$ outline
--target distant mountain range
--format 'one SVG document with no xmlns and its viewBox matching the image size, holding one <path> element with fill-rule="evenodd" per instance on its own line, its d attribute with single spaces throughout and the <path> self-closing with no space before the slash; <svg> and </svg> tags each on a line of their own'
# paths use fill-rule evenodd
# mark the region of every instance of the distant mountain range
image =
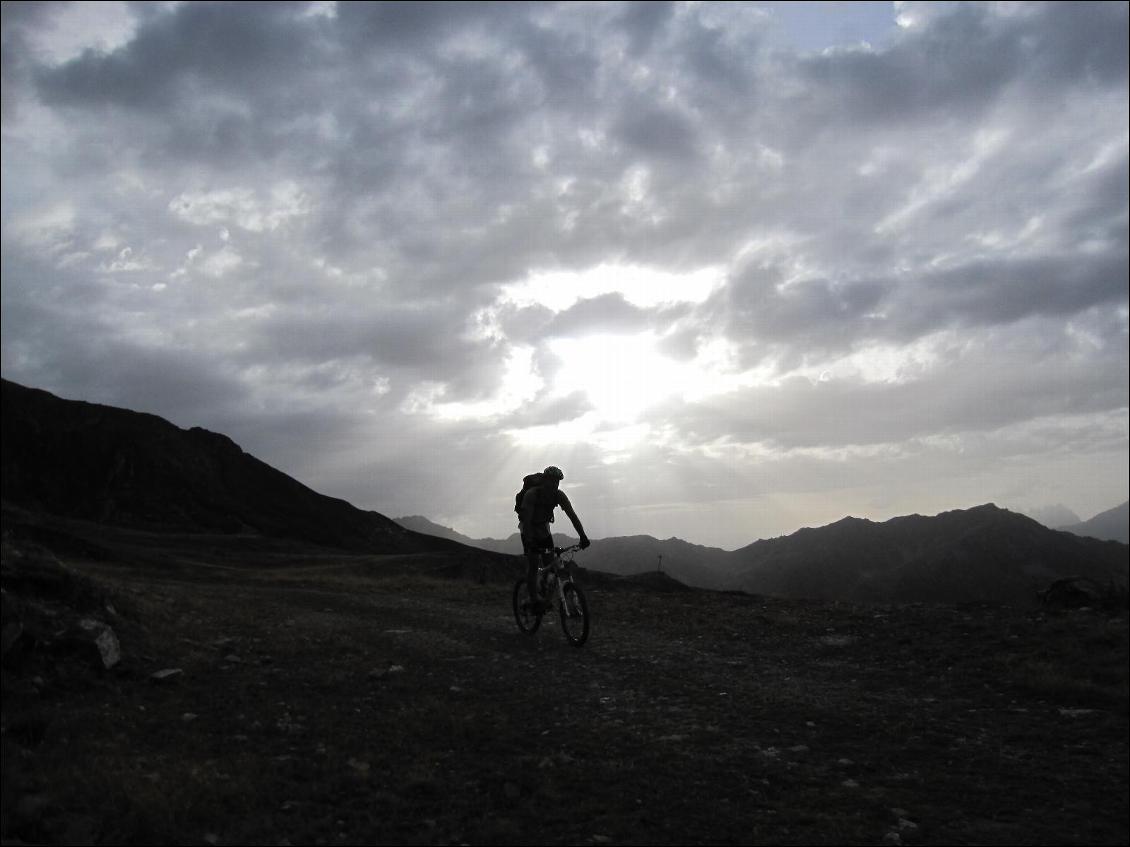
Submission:
<svg viewBox="0 0 1130 847">
<path fill-rule="evenodd" d="M 677 538 L 661 540 L 645 535 L 604 538 L 582 556 L 586 566 L 611 574 L 628 575 L 659 571 L 690 585 L 709 588 L 727 588 L 730 582 L 725 573 L 730 555 L 724 550 L 693 544 Z M 409 516 L 395 519 L 398 524 L 415 531 L 502 553 L 522 554 L 522 545 L 519 534 L 515 532 L 506 539 L 472 538 L 422 516 Z M 577 542 L 577 538 L 568 534 L 553 532 L 553 539 L 558 546 L 568 546 Z"/>
<path fill-rule="evenodd" d="M 158 417 L 117 408 L 61 399 L 42 391 L 2 381 L 2 491 L 7 532 L 12 508 L 152 532 L 259 536 L 366 553 L 438 552 L 483 557 L 511 564 L 522 548 L 516 534 L 506 539 L 472 539 L 418 516 L 396 520 L 317 493 L 245 452 L 225 436 L 197 428 L 183 430 Z M 931 517 L 907 516 L 880 523 L 855 518 L 726 551 L 672 539 L 637 536 L 597 540 L 581 561 L 589 569 L 624 575 L 658 572 L 697 587 L 741 590 L 779 596 L 869 602 L 946 602 L 1033 603 L 1036 590 L 1059 578 L 1073 576 L 1126 585 L 1128 545 L 1048 529 L 1035 521 L 990 504 Z M 1110 519 L 1125 521 L 1125 505 Z M 557 535 L 558 544 L 573 543 L 571 536 Z"/>
<path fill-rule="evenodd" d="M 818 529 L 805 529 L 786 537 L 758 542 L 736 551 L 730 573 L 738 588 L 765 594 L 829 600 L 900 602 L 922 601 L 1012 603 L 1033 602 L 1035 591 L 1062 577 L 1074 576 L 1125 586 L 1130 558 L 1126 544 L 1081 537 L 1049 529 L 1025 516 L 987 504 L 972 509 L 947 512 L 934 517 L 906 516 L 879 523 L 850 517 Z"/>
<path fill-rule="evenodd" d="M 629 575 L 659 570 L 689 585 L 717 589 L 736 589 L 775 596 L 862 602 L 944 602 L 1032 603 L 1037 591 L 1059 578 L 1082 577 L 1101 583 L 1126 584 L 1130 550 L 1122 543 L 1104 542 L 1049 528 L 1025 516 L 988 504 L 965 510 L 956 510 L 932 517 L 906 516 L 880 523 L 849 517 L 825 527 L 803 529 L 785 537 L 759 541 L 735 551 L 700 546 L 675 538 L 660 540 L 647 535 L 598 539 L 584 556 L 585 565 L 609 573 Z M 516 533 L 508 539 L 472 539 L 420 516 L 396 519 L 414 529 L 505 552 L 521 552 L 521 543 Z M 558 545 L 575 543 L 571 536 L 554 534 Z"/>
<path fill-rule="evenodd" d="M 1130 500 L 1116 507 L 1101 513 L 1086 521 L 1060 527 L 1060 529 L 1077 535 L 1086 536 L 1107 540 L 1119 541 L 1124 544 L 1130 543 Z"/>
</svg>

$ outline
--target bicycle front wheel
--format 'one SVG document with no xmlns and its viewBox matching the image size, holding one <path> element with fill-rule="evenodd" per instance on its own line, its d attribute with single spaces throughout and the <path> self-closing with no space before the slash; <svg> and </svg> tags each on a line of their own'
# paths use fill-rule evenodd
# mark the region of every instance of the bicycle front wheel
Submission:
<svg viewBox="0 0 1130 847">
<path fill-rule="evenodd" d="M 563 598 L 558 605 L 558 612 L 563 631 L 570 644 L 578 647 L 584 644 L 590 633 L 590 620 L 586 597 L 582 589 L 573 582 L 566 582 L 563 586 Z"/>
<path fill-rule="evenodd" d="M 532 634 L 536 632 L 541 622 L 541 618 L 530 605 L 529 594 L 527 590 L 527 580 L 524 578 L 517 581 L 513 590 L 512 604 L 515 620 L 520 631 L 526 634 Z"/>
</svg>

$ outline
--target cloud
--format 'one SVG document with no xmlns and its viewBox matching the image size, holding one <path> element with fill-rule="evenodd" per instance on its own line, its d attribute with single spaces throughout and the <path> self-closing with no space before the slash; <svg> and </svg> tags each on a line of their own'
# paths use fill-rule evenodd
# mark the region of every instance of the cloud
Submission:
<svg viewBox="0 0 1130 847">
<path fill-rule="evenodd" d="M 579 301 L 568 309 L 556 315 L 543 331 L 544 336 L 571 336 L 575 337 L 604 332 L 634 332 L 642 330 L 649 325 L 649 317 L 647 311 L 631 304 L 620 293 L 610 293 Z"/>
<path fill-rule="evenodd" d="M 593 410 L 593 406 L 587 395 L 583 392 L 577 391 L 563 397 L 538 402 L 512 415 L 507 416 L 504 422 L 506 427 L 517 430 L 556 425 L 574 420 Z"/>
<path fill-rule="evenodd" d="M 945 498 L 984 502 L 986 485 L 1015 498 L 1039 496 L 1015 467 L 1065 489 L 1048 496 L 1086 514 L 1125 500 L 1128 174 L 1126 4 L 914 4 L 882 16 L 847 9 L 849 38 L 755 4 L 256 3 L 3 6 L 3 374 L 72 397 L 125 405 L 231 433 L 245 448 L 359 504 L 462 521 L 460 530 L 502 531 L 513 481 L 532 467 L 571 463 L 570 482 L 605 510 L 610 531 L 674 527 L 752 536 L 860 504 L 923 511 Z M 499 488 L 497 503 L 450 484 L 452 476 Z M 651 488 L 638 509 L 620 491 L 645 476 Z M 1068 470 L 1067 452 L 1089 473 Z"/>
<path fill-rule="evenodd" d="M 1125 328 L 1097 313 L 1066 332 L 1047 320 L 1037 318 L 1005 329 L 941 333 L 915 357 L 898 355 L 894 366 L 870 358 L 881 353 L 868 351 L 820 370 L 730 392 L 696 402 L 672 404 L 656 415 L 677 430 L 680 442 L 705 446 L 717 441 L 761 445 L 770 450 L 825 447 L 830 450 L 856 446 L 898 444 L 924 438 L 993 431 L 1031 421 L 1061 416 L 1123 414 L 1130 400 L 1124 378 L 1128 373 L 1124 352 Z"/>
</svg>

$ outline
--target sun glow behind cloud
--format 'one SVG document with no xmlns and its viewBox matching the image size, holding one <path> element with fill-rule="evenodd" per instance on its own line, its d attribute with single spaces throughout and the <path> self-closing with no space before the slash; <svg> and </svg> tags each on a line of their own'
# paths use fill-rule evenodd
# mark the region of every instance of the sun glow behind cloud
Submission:
<svg viewBox="0 0 1130 847">
<path fill-rule="evenodd" d="M 682 362 L 665 355 L 660 348 L 661 337 L 651 331 L 632 334 L 605 334 L 552 340 L 547 345 L 561 363 L 547 389 L 546 402 L 579 394 L 584 396 L 592 408 L 577 417 L 507 430 L 514 443 L 524 447 L 587 445 L 597 449 L 606 465 L 626 460 L 644 442 L 653 446 L 666 440 L 664 425 L 650 414 L 657 406 L 698 400 L 762 381 L 764 375 L 759 370 L 742 373 L 731 370 L 725 342 L 707 344 L 698 357 Z"/>
<path fill-rule="evenodd" d="M 637 335 L 606 335 L 551 341 L 550 348 L 563 362 L 554 384 L 555 391 L 564 395 L 580 390 L 589 396 L 604 422 L 621 424 L 634 423 L 648 407 L 678 391 L 681 383 L 688 379 L 687 369 L 660 355 L 655 346 L 655 338 L 650 332 Z"/>
<path fill-rule="evenodd" d="M 726 372 L 727 354 L 725 342 L 705 343 L 697 358 L 680 361 L 664 354 L 660 348 L 664 335 L 650 329 L 636 332 L 606 332 L 548 338 L 544 347 L 559 364 L 544 379 L 538 372 L 531 350 L 526 349 L 520 358 L 511 357 L 502 389 L 494 400 L 468 405 L 432 403 L 427 408 L 440 417 L 491 417 L 515 411 L 523 404 L 549 404 L 573 396 L 582 395 L 592 408 L 576 416 L 509 428 L 509 435 L 522 446 L 592 444 L 612 457 L 655 435 L 645 417 L 647 409 L 678 397 L 696 397 L 732 386 L 735 376 Z M 704 302 L 726 280 L 723 268 L 709 267 L 686 273 L 669 272 L 640 266 L 605 263 L 585 271 L 532 271 L 524 281 L 504 287 L 496 305 L 500 307 L 541 307 L 559 315 L 582 301 L 611 294 L 640 309 Z M 503 343 L 508 339 L 489 308 L 477 317 L 479 334 Z"/>
<path fill-rule="evenodd" d="M 528 347 L 514 347 L 507 358 L 504 375 L 498 392 L 490 398 L 475 402 L 447 402 L 443 400 L 444 392 L 441 385 L 429 383 L 419 388 L 410 394 L 405 404 L 405 409 L 415 413 L 422 412 L 438 419 L 452 421 L 481 420 L 516 411 L 532 400 L 543 383 L 532 367 L 533 349 Z"/>
</svg>

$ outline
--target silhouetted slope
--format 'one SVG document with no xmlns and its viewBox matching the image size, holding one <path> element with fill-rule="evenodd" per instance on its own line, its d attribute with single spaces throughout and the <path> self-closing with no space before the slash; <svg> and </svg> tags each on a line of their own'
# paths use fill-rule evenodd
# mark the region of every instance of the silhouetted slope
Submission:
<svg viewBox="0 0 1130 847">
<path fill-rule="evenodd" d="M 350 550 L 370 552 L 402 552 L 461 548 L 452 543 L 409 532 L 379 513 L 360 510 L 344 501 L 319 494 L 243 451 L 228 437 L 198 428 L 183 430 L 157 416 L 101 405 L 64 400 L 41 390 L 26 388 L 5 380 L 2 386 L 2 493 L 4 501 L 31 510 L 126 527 L 171 531 L 261 534 Z"/>
<path fill-rule="evenodd" d="M 1035 592 L 1059 577 L 1082 576 L 1104 583 L 1127 584 L 1127 546 L 1050 530 L 1031 519 L 988 504 L 967 510 L 952 511 L 933 517 L 907 516 L 880 523 L 850 517 L 818 529 L 805 529 L 786 537 L 757 542 L 734 552 L 733 575 L 739 587 L 753 592 L 786 597 L 873 602 L 904 601 L 1032 604 L 1036 599 Z"/>
<path fill-rule="evenodd" d="M 1086 521 L 1061 527 L 1062 530 L 1078 535 L 1107 540 L 1119 541 L 1124 544 L 1130 543 L 1130 501 L 1101 513 Z"/>
<path fill-rule="evenodd" d="M 730 587 L 724 571 L 730 555 L 721 549 L 696 545 L 674 537 L 662 540 L 646 535 L 607 538 L 597 541 L 586 555 L 586 564 L 605 572 L 626 575 L 661 572 L 689 585 L 708 588 Z"/>
<path fill-rule="evenodd" d="M 637 575 L 661 570 L 682 582 L 696 587 L 715 588 L 729 587 L 724 574 L 729 554 L 724 550 L 694 544 L 675 538 L 662 540 L 646 535 L 594 539 L 594 544 L 583 556 L 584 566 L 614 575 Z M 458 541 L 464 544 L 499 553 L 520 554 L 523 548 L 517 532 L 505 539 L 471 538 L 422 516 L 409 516 L 394 519 L 401 525 L 414 531 Z M 555 543 L 561 547 L 577 543 L 577 538 L 564 533 L 554 532 Z"/>
<path fill-rule="evenodd" d="M 469 546 L 489 551 L 518 555 L 522 553 L 522 545 L 519 537 L 516 532 L 508 539 L 504 540 L 489 538 L 476 539 L 465 535 L 451 528 L 438 524 L 422 515 L 398 517 L 394 519 L 396 523 L 409 530 L 427 535 L 450 540 Z"/>
</svg>

